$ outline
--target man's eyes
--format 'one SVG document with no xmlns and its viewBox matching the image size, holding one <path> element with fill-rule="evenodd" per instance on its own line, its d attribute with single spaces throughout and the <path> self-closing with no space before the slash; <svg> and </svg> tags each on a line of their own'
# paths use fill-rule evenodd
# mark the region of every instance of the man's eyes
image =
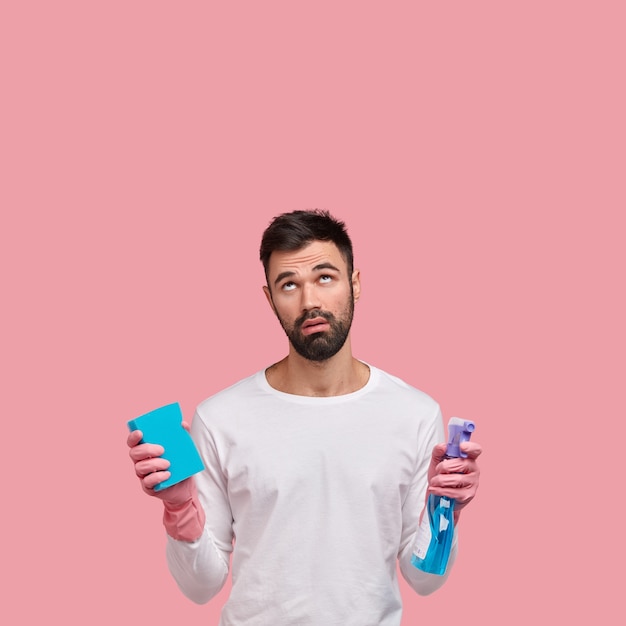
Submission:
<svg viewBox="0 0 626 626">
<path fill-rule="evenodd" d="M 282 284 L 281 287 L 281 291 L 291 291 L 297 288 L 297 284 L 293 281 L 289 281 Z M 318 279 L 320 284 L 327 284 L 331 283 L 334 279 L 334 277 L 330 275 L 321 275 Z"/>
</svg>

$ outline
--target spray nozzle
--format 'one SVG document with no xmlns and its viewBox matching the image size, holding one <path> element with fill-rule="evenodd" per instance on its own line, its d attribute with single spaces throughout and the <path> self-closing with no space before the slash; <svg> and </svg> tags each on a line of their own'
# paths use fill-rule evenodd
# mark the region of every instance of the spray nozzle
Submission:
<svg viewBox="0 0 626 626">
<path fill-rule="evenodd" d="M 449 457 L 459 457 L 466 458 L 467 454 L 460 449 L 460 444 L 469 441 L 472 433 L 475 428 L 474 422 L 455 417 L 449 419 L 448 428 L 448 439 L 446 455 Z"/>
</svg>

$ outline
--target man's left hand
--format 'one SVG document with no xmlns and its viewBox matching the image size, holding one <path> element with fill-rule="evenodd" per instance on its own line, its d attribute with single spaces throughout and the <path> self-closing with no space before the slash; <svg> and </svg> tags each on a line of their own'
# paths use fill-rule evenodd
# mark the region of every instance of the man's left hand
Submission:
<svg viewBox="0 0 626 626">
<path fill-rule="evenodd" d="M 478 488 L 480 471 L 476 460 L 482 452 L 481 446 L 475 442 L 465 442 L 460 444 L 461 450 L 467 454 L 467 458 L 460 457 L 446 459 L 446 444 L 438 444 L 433 449 L 428 474 L 428 493 L 451 498 L 455 500 L 455 517 L 474 497 Z"/>
</svg>

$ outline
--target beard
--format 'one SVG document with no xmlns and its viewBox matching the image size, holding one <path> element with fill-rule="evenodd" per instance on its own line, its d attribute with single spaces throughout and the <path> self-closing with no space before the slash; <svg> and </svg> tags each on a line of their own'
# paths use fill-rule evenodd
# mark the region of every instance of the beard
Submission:
<svg viewBox="0 0 626 626">
<path fill-rule="evenodd" d="M 339 352 L 345 343 L 351 327 L 354 311 L 354 298 L 351 296 L 343 314 L 338 318 L 331 313 L 317 309 L 309 311 L 301 316 L 290 326 L 278 316 L 279 321 L 290 342 L 298 354 L 308 360 L 319 362 L 327 360 Z M 301 331 L 302 324 L 306 321 L 315 318 L 324 318 L 330 326 L 328 330 L 314 333 L 310 335 L 303 335 Z"/>
</svg>

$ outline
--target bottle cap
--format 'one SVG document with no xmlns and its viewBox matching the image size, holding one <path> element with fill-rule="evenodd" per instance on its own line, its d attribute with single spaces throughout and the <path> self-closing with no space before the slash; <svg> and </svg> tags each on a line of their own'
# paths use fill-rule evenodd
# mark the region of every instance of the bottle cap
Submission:
<svg viewBox="0 0 626 626">
<path fill-rule="evenodd" d="M 448 428 L 448 440 L 446 453 L 448 457 L 459 457 L 466 458 L 467 454 L 460 449 L 460 444 L 470 440 L 471 434 L 475 430 L 475 425 L 473 421 L 463 420 L 457 417 L 453 417 L 449 419 Z"/>
</svg>

